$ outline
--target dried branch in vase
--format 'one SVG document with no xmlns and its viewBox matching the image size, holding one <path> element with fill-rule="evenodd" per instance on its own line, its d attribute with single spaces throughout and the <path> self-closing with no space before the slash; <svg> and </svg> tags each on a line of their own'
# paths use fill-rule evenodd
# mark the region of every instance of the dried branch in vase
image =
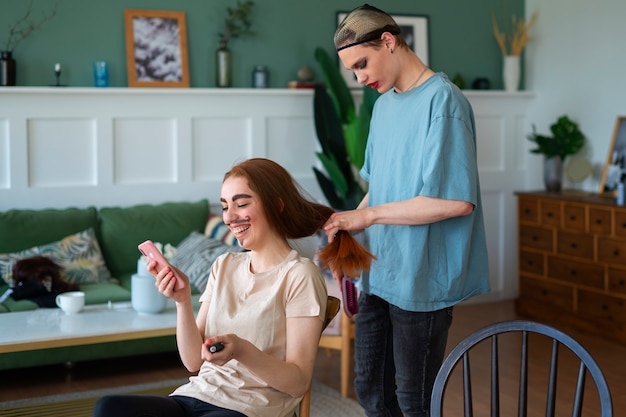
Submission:
<svg viewBox="0 0 626 417">
<path fill-rule="evenodd" d="M 492 24 L 494 36 L 503 56 L 511 55 L 520 56 L 524 48 L 530 40 L 529 32 L 535 23 L 538 17 L 538 12 L 534 12 L 528 22 L 525 22 L 523 18 L 519 18 L 513 14 L 512 19 L 512 34 L 507 34 L 501 31 L 494 16 L 492 14 Z"/>
<path fill-rule="evenodd" d="M 4 50 L 9 52 L 13 51 L 18 44 L 26 38 L 34 31 L 40 27 L 46 22 L 51 19 L 56 15 L 57 7 L 57 3 L 55 3 L 53 9 L 48 13 L 43 13 L 42 17 L 38 22 L 34 23 L 30 20 L 31 14 L 33 10 L 33 1 L 31 0 L 24 15 L 15 22 L 9 29 L 9 35 L 5 44 Z"/>
</svg>

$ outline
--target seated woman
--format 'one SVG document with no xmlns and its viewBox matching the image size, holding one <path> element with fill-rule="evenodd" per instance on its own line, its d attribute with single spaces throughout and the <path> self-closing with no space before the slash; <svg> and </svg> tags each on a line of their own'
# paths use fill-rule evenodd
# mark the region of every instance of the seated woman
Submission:
<svg viewBox="0 0 626 417">
<path fill-rule="evenodd" d="M 295 181 L 283 167 L 267 159 L 251 159 L 234 166 L 224 177 L 220 197 L 224 221 L 247 252 L 223 254 L 214 262 L 198 314 L 194 317 L 188 276 L 172 266 L 156 273 L 154 260 L 147 268 L 155 277 L 159 291 L 176 302 L 177 316 L 177 343 L 181 359 L 187 370 L 199 373 L 167 397 L 138 395 L 115 395 L 103 397 L 95 404 L 93 417 L 155 416 L 225 416 L 274 417 L 291 416 L 310 385 L 325 311 L 327 296 L 324 280 L 315 264 L 290 247 L 287 240 L 310 236 L 320 230 L 333 212 L 332 208 L 306 200 Z M 174 291 L 176 277 L 183 279 L 187 285 Z M 211 347 L 219 344 L 223 348 L 213 353 Z"/>
</svg>

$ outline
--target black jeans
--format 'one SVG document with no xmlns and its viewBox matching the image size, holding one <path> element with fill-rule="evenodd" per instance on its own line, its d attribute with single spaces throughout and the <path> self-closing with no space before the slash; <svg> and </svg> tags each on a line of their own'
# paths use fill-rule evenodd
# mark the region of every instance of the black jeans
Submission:
<svg viewBox="0 0 626 417">
<path fill-rule="evenodd" d="M 125 395 L 111 395 L 100 398 L 95 404 L 92 416 L 95 417 L 247 417 L 239 412 L 218 407 L 190 397 L 182 396 Z"/>
<path fill-rule="evenodd" d="M 364 409 L 368 417 L 428 417 L 433 384 L 444 357 L 448 333 L 452 320 L 452 307 L 432 312 L 414 312 L 403 310 L 378 297 L 361 293 L 359 299 L 359 311 L 356 316 L 355 335 L 355 390 L 360 404 Z"/>
</svg>

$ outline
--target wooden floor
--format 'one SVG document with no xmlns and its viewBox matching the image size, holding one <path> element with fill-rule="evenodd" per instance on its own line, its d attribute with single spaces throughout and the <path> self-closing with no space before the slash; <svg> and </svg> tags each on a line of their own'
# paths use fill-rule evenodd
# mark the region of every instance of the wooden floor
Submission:
<svg viewBox="0 0 626 417">
<path fill-rule="evenodd" d="M 79 363 L 70 369 L 60 366 L 54 366 L 6 371 L 0 371 L 0 401 L 13 400 L 32 397 L 106 388 L 115 386 L 145 383 L 166 379 L 185 378 L 188 374 L 180 363 L 176 354 L 166 354 L 122 359 Z M 626 345 L 620 344 L 597 337 L 562 328 L 567 333 L 581 343 L 597 361 L 604 372 L 612 392 L 615 415 L 626 414 Z M 495 322 L 519 318 L 515 314 L 512 300 L 494 303 L 464 305 L 455 308 L 453 324 L 449 335 L 448 350 L 473 331 L 484 326 Z M 339 352 L 320 350 L 315 368 L 315 379 L 339 390 Z M 506 382 L 513 377 L 505 375 L 501 377 L 501 384 L 516 385 L 516 380 Z M 473 363 L 472 371 L 481 366 Z M 352 387 L 350 397 L 355 397 Z M 540 415 L 540 412 L 532 413 L 528 415 Z"/>
</svg>

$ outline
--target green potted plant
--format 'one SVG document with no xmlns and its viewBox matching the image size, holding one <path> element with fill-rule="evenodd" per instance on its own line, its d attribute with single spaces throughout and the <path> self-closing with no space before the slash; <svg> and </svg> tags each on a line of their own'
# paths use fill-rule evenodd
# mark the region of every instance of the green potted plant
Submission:
<svg viewBox="0 0 626 417">
<path fill-rule="evenodd" d="M 227 44 L 231 39 L 253 35 L 254 33 L 251 29 L 252 22 L 250 16 L 255 2 L 247 0 L 242 2 L 238 2 L 235 8 L 228 7 L 223 30 L 219 35 L 219 46 L 216 59 L 217 66 L 216 71 L 216 83 L 218 87 L 231 87 L 231 54 Z"/>
<path fill-rule="evenodd" d="M 576 123 L 570 120 L 568 116 L 564 115 L 559 117 L 555 123 L 549 126 L 553 136 L 548 136 L 537 133 L 535 125 L 533 125 L 533 132 L 526 137 L 538 146 L 534 149 L 531 149 L 531 153 L 544 155 L 544 178 L 546 185 L 547 191 L 560 191 L 562 182 L 563 163 L 567 157 L 575 154 L 581 150 L 585 143 L 585 137 Z"/>
<path fill-rule="evenodd" d="M 356 208 L 366 193 L 366 186 L 360 181 L 358 172 L 363 165 L 370 121 L 374 104 L 379 95 L 377 91 L 363 86 L 363 99 L 357 114 L 353 97 L 336 63 L 324 49 L 318 47 L 315 51 L 315 58 L 321 68 L 324 81 L 324 85 L 316 85 L 314 95 L 314 117 L 317 136 L 322 149 L 317 155 L 324 169 L 313 168 L 318 183 L 329 204 L 335 209 L 344 210 Z"/>
</svg>

